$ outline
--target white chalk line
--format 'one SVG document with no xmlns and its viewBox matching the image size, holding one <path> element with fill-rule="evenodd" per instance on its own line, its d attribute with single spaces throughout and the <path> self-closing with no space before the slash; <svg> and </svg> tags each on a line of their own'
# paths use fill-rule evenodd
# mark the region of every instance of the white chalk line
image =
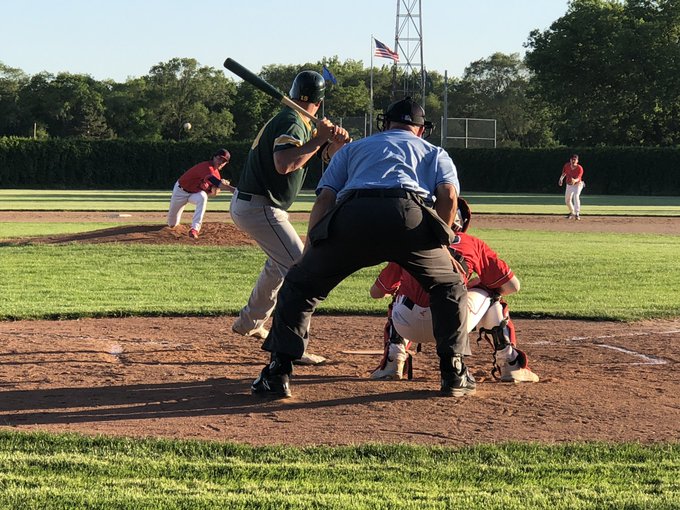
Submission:
<svg viewBox="0 0 680 510">
<path fill-rule="evenodd" d="M 661 358 L 654 357 L 650 356 L 634 351 L 606 344 L 593 344 L 598 347 L 605 348 L 617 351 L 637 357 L 638 357 L 644 360 L 643 362 L 631 363 L 629 364 L 633 365 L 661 365 L 668 364 L 668 361 Z"/>
<path fill-rule="evenodd" d="M 670 335 L 680 333 L 680 329 L 657 332 L 650 331 L 642 332 L 635 332 L 585 337 L 572 337 L 564 340 L 568 342 L 579 341 L 591 341 L 595 346 L 613 350 L 634 356 L 642 359 L 642 362 L 630 363 L 633 365 L 664 365 L 670 362 L 662 358 L 650 356 L 634 351 L 604 343 L 596 343 L 596 341 L 606 339 L 626 337 L 634 337 L 656 335 Z M 551 342 L 545 341 L 533 343 L 548 344 Z"/>
<path fill-rule="evenodd" d="M 653 335 L 665 335 L 676 334 L 680 333 L 680 329 L 674 330 L 655 332 L 650 331 L 644 332 L 636 332 L 613 334 L 607 335 L 603 335 L 588 337 L 573 337 L 565 340 L 570 341 L 595 340 L 624 337 L 646 336 Z"/>
</svg>

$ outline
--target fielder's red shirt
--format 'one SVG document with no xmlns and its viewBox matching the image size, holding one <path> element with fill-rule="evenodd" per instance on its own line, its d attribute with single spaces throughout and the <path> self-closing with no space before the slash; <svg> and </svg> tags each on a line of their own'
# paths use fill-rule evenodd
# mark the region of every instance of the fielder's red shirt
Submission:
<svg viewBox="0 0 680 510">
<path fill-rule="evenodd" d="M 567 178 L 567 182 L 569 182 L 568 178 L 569 179 L 575 179 L 579 180 L 582 178 L 584 171 L 583 167 L 579 164 L 572 168 L 571 163 L 567 162 L 563 168 L 563 173 Z"/>
<path fill-rule="evenodd" d="M 473 236 L 463 233 L 458 233 L 450 246 L 461 254 L 465 259 L 468 268 L 467 281 L 475 272 L 479 278 L 482 285 L 490 289 L 499 288 L 514 277 L 514 273 L 506 263 L 482 240 Z M 409 273 L 396 263 L 390 262 L 381 272 L 374 284 L 388 293 L 405 296 L 418 305 L 424 307 L 429 307 L 429 295 Z"/>
<path fill-rule="evenodd" d="M 212 161 L 208 160 L 197 164 L 185 172 L 178 180 L 179 184 L 183 190 L 189 193 L 196 193 L 200 191 L 209 191 L 212 185 L 208 180 L 209 177 L 213 176 L 220 180 L 221 178 L 219 171 L 212 166 Z"/>
</svg>

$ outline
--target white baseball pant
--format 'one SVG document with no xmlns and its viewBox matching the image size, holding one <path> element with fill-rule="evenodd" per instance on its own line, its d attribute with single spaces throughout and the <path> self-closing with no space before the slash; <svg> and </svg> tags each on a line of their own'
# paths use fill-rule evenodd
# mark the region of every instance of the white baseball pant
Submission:
<svg viewBox="0 0 680 510">
<path fill-rule="evenodd" d="M 429 307 L 423 307 L 407 301 L 404 296 L 399 296 L 394 303 L 392 311 L 392 321 L 397 332 L 403 337 L 415 343 L 436 343 L 433 332 L 431 312 Z M 468 332 L 472 331 L 478 325 L 487 329 L 500 325 L 503 319 L 502 307 L 497 300 L 492 305 L 488 292 L 480 288 L 470 288 L 468 292 L 468 305 L 467 328 Z"/>
<path fill-rule="evenodd" d="M 168 226 L 174 227 L 180 224 L 181 217 L 187 203 L 191 203 L 195 205 L 195 211 L 192 220 L 191 228 L 200 231 L 208 200 L 208 196 L 206 192 L 202 191 L 195 193 L 190 193 L 184 190 L 180 187 L 178 182 L 176 182 L 172 193 L 167 219 Z"/>
<path fill-rule="evenodd" d="M 565 194 L 565 202 L 571 214 L 576 216 L 580 216 L 580 210 L 581 206 L 580 201 L 580 195 L 583 188 L 583 182 L 579 181 L 578 183 L 573 185 L 569 184 L 566 185 Z"/>
</svg>

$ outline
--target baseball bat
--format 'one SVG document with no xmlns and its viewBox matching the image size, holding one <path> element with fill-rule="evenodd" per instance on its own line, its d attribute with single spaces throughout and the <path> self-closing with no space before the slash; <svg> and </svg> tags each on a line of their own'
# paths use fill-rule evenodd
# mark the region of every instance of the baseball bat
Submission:
<svg viewBox="0 0 680 510">
<path fill-rule="evenodd" d="M 224 63 L 224 67 L 255 87 L 284 105 L 289 107 L 308 118 L 315 123 L 319 123 L 319 119 L 301 107 L 285 95 L 278 89 L 237 62 L 230 58 L 227 58 Z"/>
</svg>

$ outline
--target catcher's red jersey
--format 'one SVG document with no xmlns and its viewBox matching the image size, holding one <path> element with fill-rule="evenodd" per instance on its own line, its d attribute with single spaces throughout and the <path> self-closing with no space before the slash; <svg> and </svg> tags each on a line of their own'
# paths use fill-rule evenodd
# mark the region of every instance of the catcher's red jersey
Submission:
<svg viewBox="0 0 680 510">
<path fill-rule="evenodd" d="M 468 273 L 467 278 L 469 279 L 473 272 L 477 274 L 482 285 L 490 289 L 498 288 L 511 279 L 515 275 L 508 265 L 482 240 L 473 236 L 463 233 L 458 233 L 450 246 L 457 251 L 464 257 L 468 267 Z"/>
<path fill-rule="evenodd" d="M 479 278 L 481 285 L 490 289 L 498 288 L 513 278 L 514 274 L 508 265 L 482 240 L 473 236 L 463 233 L 458 233 L 450 246 L 464 257 L 468 268 L 466 283 L 475 272 Z M 429 295 L 409 273 L 396 263 L 390 262 L 381 272 L 374 283 L 388 293 L 405 296 L 418 305 L 424 307 L 429 307 Z"/>
<path fill-rule="evenodd" d="M 209 180 L 210 177 L 214 177 L 219 181 L 221 178 L 219 171 L 213 167 L 211 161 L 205 161 L 195 165 L 185 172 L 178 180 L 180 186 L 184 190 L 190 193 L 196 193 L 200 191 L 209 191 L 213 185 Z"/>
</svg>

